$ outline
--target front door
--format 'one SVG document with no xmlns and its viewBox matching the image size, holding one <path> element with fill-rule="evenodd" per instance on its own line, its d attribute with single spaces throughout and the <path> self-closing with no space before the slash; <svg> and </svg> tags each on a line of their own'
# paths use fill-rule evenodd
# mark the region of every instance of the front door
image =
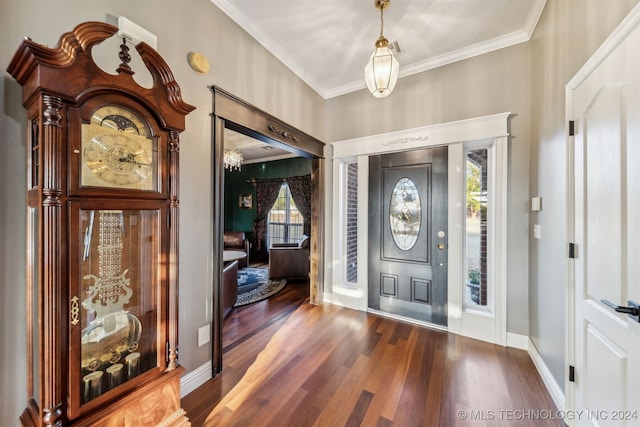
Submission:
<svg viewBox="0 0 640 427">
<path fill-rule="evenodd" d="M 569 99 L 575 121 L 574 152 L 574 187 L 569 192 L 575 196 L 574 221 L 575 246 L 573 266 L 574 282 L 574 316 L 573 320 L 575 369 L 573 387 L 577 425 L 640 425 L 638 387 L 640 380 L 640 325 L 638 317 L 618 312 L 640 301 L 640 121 L 640 64 L 638 57 L 640 50 L 640 32 L 636 29 L 612 52 L 607 53 L 603 60 L 585 73 L 588 77 L 572 86 Z"/>
<path fill-rule="evenodd" d="M 440 147 L 370 157 L 369 184 L 369 307 L 387 313 L 445 326 L 447 323 L 447 147 Z"/>
</svg>

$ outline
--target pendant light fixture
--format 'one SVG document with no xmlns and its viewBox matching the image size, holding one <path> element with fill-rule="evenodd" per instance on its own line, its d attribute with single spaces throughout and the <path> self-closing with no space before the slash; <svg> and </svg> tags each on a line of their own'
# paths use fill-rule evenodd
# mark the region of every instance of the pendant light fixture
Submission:
<svg viewBox="0 0 640 427">
<path fill-rule="evenodd" d="M 374 6 L 380 10 L 380 35 L 375 44 L 375 49 L 364 69 L 365 79 L 368 89 L 374 97 L 379 98 L 388 96 L 394 88 L 398 78 L 399 68 L 399 64 L 390 49 L 388 40 L 383 36 L 383 11 L 389 4 L 391 0 L 374 0 Z"/>
<path fill-rule="evenodd" d="M 241 169 L 241 165 L 243 160 L 243 154 L 236 149 L 225 149 L 223 155 L 223 162 L 225 169 L 232 171 Z"/>
</svg>

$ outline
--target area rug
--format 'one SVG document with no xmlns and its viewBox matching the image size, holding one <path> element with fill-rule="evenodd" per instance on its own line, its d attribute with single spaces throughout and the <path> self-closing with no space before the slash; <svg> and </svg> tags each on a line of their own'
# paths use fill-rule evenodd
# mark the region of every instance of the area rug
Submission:
<svg viewBox="0 0 640 427">
<path fill-rule="evenodd" d="M 257 288 L 243 293 L 239 293 L 234 307 L 238 307 L 246 305 L 266 299 L 276 294 L 284 288 L 286 284 L 286 279 L 280 280 L 269 280 L 265 283 L 260 284 Z"/>
<path fill-rule="evenodd" d="M 261 285 L 267 283 L 268 279 L 268 268 L 260 268 L 246 267 L 238 270 L 238 294 L 242 294 L 248 292 L 257 288 Z"/>
</svg>

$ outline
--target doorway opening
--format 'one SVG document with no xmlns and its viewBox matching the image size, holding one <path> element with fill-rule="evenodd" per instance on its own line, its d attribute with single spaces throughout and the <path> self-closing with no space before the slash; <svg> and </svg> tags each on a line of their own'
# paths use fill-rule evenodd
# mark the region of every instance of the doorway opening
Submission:
<svg viewBox="0 0 640 427">
<path fill-rule="evenodd" d="M 226 147 L 226 140 L 236 134 L 260 142 L 260 145 L 282 150 L 305 161 L 309 172 L 308 186 L 305 190 L 308 194 L 310 207 L 309 224 L 309 290 L 311 303 L 318 303 L 322 276 L 318 268 L 322 252 L 321 232 L 323 228 L 323 176 L 322 172 L 324 143 L 221 89 L 213 85 L 212 141 L 213 185 L 212 204 L 213 208 L 211 245 L 213 310 L 212 317 L 212 372 L 215 377 L 222 369 L 222 334 L 224 290 L 224 231 L 239 228 L 250 229 L 247 225 L 240 225 L 233 221 L 248 220 L 258 225 L 252 228 L 251 244 L 246 253 L 250 260 L 256 255 L 256 260 L 265 259 L 266 245 L 266 232 L 257 231 L 262 223 L 266 223 L 266 216 L 274 204 L 258 194 L 256 177 L 265 179 L 266 163 L 256 163 L 252 167 L 258 169 L 255 176 L 236 181 L 244 187 L 231 194 L 226 191 L 225 184 L 230 173 L 247 172 L 248 166 L 234 172 L 224 169 L 224 151 Z"/>
</svg>

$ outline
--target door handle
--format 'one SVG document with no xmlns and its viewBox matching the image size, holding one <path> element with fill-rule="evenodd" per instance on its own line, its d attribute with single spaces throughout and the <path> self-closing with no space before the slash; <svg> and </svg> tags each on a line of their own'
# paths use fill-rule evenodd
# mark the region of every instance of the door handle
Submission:
<svg viewBox="0 0 640 427">
<path fill-rule="evenodd" d="M 633 301 L 629 300 L 628 301 L 629 306 L 619 306 L 605 299 L 601 299 L 602 304 L 603 303 L 615 311 L 621 313 L 627 314 L 636 321 L 640 322 L 640 308 L 639 304 Z"/>
</svg>

